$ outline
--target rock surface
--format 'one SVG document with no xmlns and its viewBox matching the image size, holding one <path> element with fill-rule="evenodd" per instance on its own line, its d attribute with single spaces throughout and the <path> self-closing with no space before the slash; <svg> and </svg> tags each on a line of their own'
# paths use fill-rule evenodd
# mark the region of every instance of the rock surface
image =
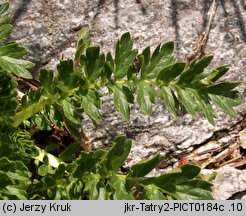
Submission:
<svg viewBox="0 0 246 216">
<path fill-rule="evenodd" d="M 214 190 L 213 190 L 215 198 L 221 200 L 229 199 L 233 197 L 237 199 L 242 199 L 246 200 L 245 192 L 246 188 L 246 170 L 242 171 L 236 169 L 228 166 L 224 166 L 217 170 L 216 171 L 218 175 L 213 187 L 214 187 Z M 243 191 L 243 193 L 239 194 L 238 193 Z"/>
<path fill-rule="evenodd" d="M 135 40 L 135 46 L 141 50 L 148 45 L 155 46 L 159 43 L 174 39 L 176 43 L 176 54 L 179 59 L 185 59 L 186 55 L 191 53 L 200 34 L 204 30 L 208 17 L 208 12 L 211 1 L 195 0 L 186 1 L 182 0 L 151 1 L 143 0 L 126 0 L 122 1 L 114 0 L 76 0 L 72 1 L 64 0 L 21 0 L 9 0 L 13 17 L 14 31 L 12 35 L 12 40 L 17 40 L 27 47 L 30 51 L 28 58 L 36 63 L 36 72 L 42 66 L 53 68 L 61 57 L 67 58 L 73 54 L 77 36 L 80 29 L 84 26 L 89 26 L 91 36 L 95 44 L 101 45 L 103 51 L 112 51 L 117 38 L 124 32 L 129 31 Z M 165 169 L 175 165 L 177 161 L 208 142 L 215 141 L 221 132 L 226 133 L 223 147 L 227 148 L 227 140 L 235 140 L 235 136 L 246 126 L 241 124 L 246 115 L 246 29 L 245 25 L 246 15 L 246 7 L 244 1 L 228 0 L 220 0 L 209 37 L 207 51 L 214 52 L 214 59 L 211 66 L 217 66 L 223 64 L 229 64 L 231 68 L 230 72 L 222 79 L 227 80 L 239 80 L 244 81 L 238 89 L 243 100 L 241 105 L 237 108 L 238 118 L 231 118 L 220 112 L 216 127 L 209 124 L 207 120 L 199 116 L 195 119 L 186 114 L 176 119 L 172 119 L 161 102 L 155 105 L 152 117 L 148 118 L 134 105 L 131 109 L 132 118 L 130 122 L 125 122 L 112 106 L 112 101 L 108 95 L 103 96 L 104 105 L 102 111 L 102 122 L 97 128 L 85 117 L 84 125 L 95 147 L 108 146 L 112 140 L 119 134 L 125 134 L 135 142 L 129 160 L 129 164 L 152 155 L 159 151 L 168 159 L 160 168 Z M 222 169 L 215 182 L 215 190 L 216 194 L 220 193 L 221 187 L 220 183 L 225 175 Z M 228 193 L 246 189 L 245 184 L 240 184 L 240 190 L 236 184 L 231 186 L 237 190 L 228 190 Z M 228 168 L 225 172 L 229 177 L 229 172 L 233 173 L 234 168 Z M 216 195 L 220 199 L 229 198 L 229 195 L 222 196 Z M 239 170 L 235 175 L 235 179 L 240 178 L 238 172 L 245 172 Z M 231 185 L 228 178 L 223 180 Z M 230 131 L 235 132 L 233 137 Z"/>
</svg>

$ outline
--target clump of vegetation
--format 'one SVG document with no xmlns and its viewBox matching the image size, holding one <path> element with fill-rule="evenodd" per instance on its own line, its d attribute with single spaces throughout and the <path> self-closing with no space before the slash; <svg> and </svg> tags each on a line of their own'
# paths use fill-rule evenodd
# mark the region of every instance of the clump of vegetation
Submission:
<svg viewBox="0 0 246 216">
<path fill-rule="evenodd" d="M 35 64 L 21 59 L 28 51 L 15 42 L 6 42 L 12 28 L 7 12 L 9 7 L 8 3 L 0 4 L 0 178 L 0 199 L 7 199 L 213 199 L 211 188 L 212 184 L 204 179 L 200 174 L 200 168 L 191 164 L 187 164 L 159 176 L 150 178 L 144 177 L 149 173 L 164 159 L 159 153 L 148 160 L 144 160 L 131 166 L 125 173 L 120 172 L 120 168 L 130 153 L 132 142 L 123 135 L 116 138 L 108 151 L 102 149 L 91 150 L 81 125 L 83 113 L 87 114 L 95 124 L 100 120 L 101 95 L 100 91 L 102 87 L 107 87 L 116 108 L 126 120 L 130 118 L 130 105 L 137 103 L 145 114 L 152 115 L 152 106 L 158 97 L 161 97 L 171 115 L 175 117 L 177 113 L 184 109 L 193 116 L 198 112 L 202 112 L 211 124 L 215 124 L 216 113 L 212 106 L 213 102 L 232 117 L 236 115 L 232 108 L 240 103 L 234 88 L 240 83 L 236 82 L 216 82 L 230 69 L 225 65 L 213 69 L 207 68 L 213 57 L 209 56 L 194 60 L 188 64 L 184 62 L 178 62 L 173 55 L 174 43 L 170 42 L 158 45 L 152 53 L 149 46 L 140 53 L 133 46 L 133 41 L 129 33 L 123 34 L 117 43 L 114 57 L 110 52 L 106 54 L 101 52 L 99 46 L 90 46 L 90 41 L 85 28 L 80 34 L 74 59 L 61 60 L 57 67 L 57 75 L 52 70 L 40 69 L 38 80 L 33 80 L 29 71 Z M 19 90 L 23 85 L 25 90 Z"/>
</svg>

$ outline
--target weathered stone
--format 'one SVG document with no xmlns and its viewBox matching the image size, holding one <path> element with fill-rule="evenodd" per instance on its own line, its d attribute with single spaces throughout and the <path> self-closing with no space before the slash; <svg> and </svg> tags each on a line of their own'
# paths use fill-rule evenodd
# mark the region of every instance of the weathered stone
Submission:
<svg viewBox="0 0 246 216">
<path fill-rule="evenodd" d="M 239 192 L 244 191 L 246 190 L 246 170 L 241 171 L 229 166 L 225 166 L 216 170 L 217 174 L 217 176 L 214 182 L 213 191 L 215 198 L 219 200 L 223 200 L 227 199 L 231 197 L 235 194 Z"/>
<path fill-rule="evenodd" d="M 242 130 L 239 134 L 239 138 L 241 147 L 244 149 L 246 149 L 246 129 Z"/>
<path fill-rule="evenodd" d="M 149 44 L 153 49 L 158 43 L 170 40 L 175 40 L 177 57 L 184 60 L 186 55 L 191 53 L 201 32 L 203 31 L 208 19 L 208 10 L 211 1 L 197 0 L 188 1 L 178 0 L 157 0 L 153 1 L 141 0 L 108 1 L 102 0 L 76 0 L 72 1 L 64 0 L 32 0 L 10 0 L 14 22 L 14 31 L 11 38 L 17 40 L 29 48 L 30 54 L 26 57 L 36 62 L 36 69 L 46 66 L 54 69 L 57 62 L 62 56 L 66 58 L 73 55 L 79 30 L 84 26 L 89 26 L 91 36 L 95 44 L 101 45 L 103 51 L 113 51 L 113 47 L 118 37 L 126 31 L 130 32 L 136 42 L 135 46 L 140 50 Z M 233 119 L 219 110 L 217 122 L 215 127 L 208 123 L 206 119 L 200 116 L 194 119 L 189 115 L 185 114 L 175 119 L 171 118 L 162 102 L 158 102 L 154 107 L 152 117 L 148 118 L 135 106 L 131 107 L 131 122 L 125 122 L 115 110 L 110 95 L 103 95 L 102 122 L 95 128 L 89 119 L 85 116 L 84 125 L 95 148 L 110 145 L 111 141 L 119 134 L 125 134 L 135 142 L 129 160 L 129 164 L 144 158 L 147 158 L 159 151 L 174 163 L 194 149 L 210 140 L 218 132 L 223 130 L 228 132 L 233 129 L 237 130 L 238 123 L 242 121 L 246 114 L 246 81 L 238 87 L 243 103 L 236 109 L 238 117 Z M 209 37 L 207 51 L 214 52 L 214 59 L 212 63 L 214 67 L 224 64 L 229 64 L 232 69 L 222 80 L 246 80 L 246 33 L 245 26 L 246 14 L 244 1 L 233 1 L 220 0 Z M 32 72 L 37 75 L 36 71 Z"/>
</svg>

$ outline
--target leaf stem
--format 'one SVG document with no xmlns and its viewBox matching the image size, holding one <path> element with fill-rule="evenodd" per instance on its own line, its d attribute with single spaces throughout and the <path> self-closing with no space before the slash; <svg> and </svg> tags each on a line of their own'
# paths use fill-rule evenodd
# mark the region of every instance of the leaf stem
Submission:
<svg viewBox="0 0 246 216">
<path fill-rule="evenodd" d="M 49 165 L 55 168 L 58 168 L 59 165 L 63 163 L 64 165 L 64 162 L 60 159 L 49 153 L 48 153 L 44 150 L 36 146 L 37 149 L 39 153 L 40 154 L 36 157 L 33 158 L 41 162 L 43 162 L 45 156 L 48 157 Z"/>
<path fill-rule="evenodd" d="M 46 105 L 52 105 L 54 102 L 55 101 L 51 98 L 43 98 L 43 99 L 36 103 L 32 104 L 18 112 L 12 117 L 13 123 L 11 124 L 15 127 L 17 127 L 25 120 L 26 120 L 34 115 L 44 109 Z"/>
</svg>

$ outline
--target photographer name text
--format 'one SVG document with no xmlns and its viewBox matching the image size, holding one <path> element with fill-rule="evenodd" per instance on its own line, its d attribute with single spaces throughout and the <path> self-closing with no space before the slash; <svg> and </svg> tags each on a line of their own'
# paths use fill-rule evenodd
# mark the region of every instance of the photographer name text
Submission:
<svg viewBox="0 0 246 216">
<path fill-rule="evenodd" d="M 27 204 L 24 202 L 22 203 L 17 203 L 19 204 L 13 203 L 5 203 L 2 205 L 2 209 L 4 213 L 8 213 L 10 212 L 14 213 L 19 212 L 38 212 L 42 213 L 49 212 L 70 212 L 72 211 L 71 206 L 72 205 L 68 203 L 64 204 L 59 204 L 55 202 L 54 202 L 47 204 Z"/>
</svg>

